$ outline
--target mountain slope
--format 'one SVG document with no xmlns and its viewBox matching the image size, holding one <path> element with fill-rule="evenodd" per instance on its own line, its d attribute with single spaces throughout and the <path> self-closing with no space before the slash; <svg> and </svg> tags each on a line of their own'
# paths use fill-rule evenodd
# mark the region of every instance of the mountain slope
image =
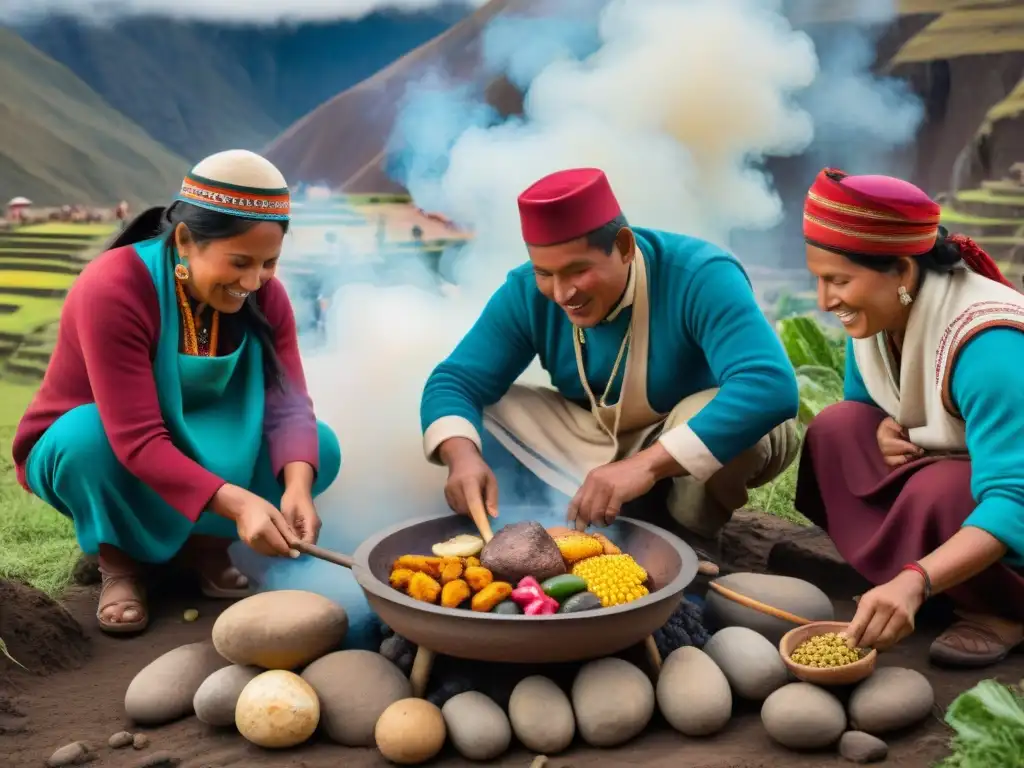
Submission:
<svg viewBox="0 0 1024 768">
<path fill-rule="evenodd" d="M 188 163 L 159 145 L 138 126 L 119 113 L 65 67 L 38 51 L 11 31 L 0 27 L 0 81 L 3 97 L 0 101 L 0 202 L 22 194 L 41 205 L 57 205 L 65 203 L 112 204 L 123 198 L 135 204 L 165 200 L 177 189 Z"/>
<path fill-rule="evenodd" d="M 543 3 L 532 0 L 492 0 L 470 16 L 366 80 L 339 94 L 291 126 L 265 150 L 267 156 L 281 168 L 288 178 L 313 183 L 323 182 L 354 194 L 404 191 L 386 172 L 386 148 L 409 87 L 418 83 L 428 71 L 442 72 L 452 81 L 469 87 L 474 94 L 485 93 L 490 104 L 503 116 L 517 112 L 522 108 L 522 96 L 511 84 L 495 78 L 484 64 L 483 31 L 491 21 L 505 13 L 528 14 Z"/>
<path fill-rule="evenodd" d="M 534 0 L 492 0 L 474 14 L 361 83 L 334 97 L 287 129 L 265 151 L 291 180 L 326 184 L 352 193 L 403 192 L 388 168 L 399 118 L 408 87 L 421 83 L 426 72 L 443 71 L 450 82 L 474 95 L 482 94 L 499 115 L 515 114 L 521 110 L 522 97 L 515 87 L 484 67 L 484 37 L 489 23 L 502 17 L 528 15 L 549 6 Z M 1024 10 L 1024 0 L 895 0 L 898 16 L 885 25 L 876 44 L 876 68 L 885 72 L 892 62 L 926 104 L 926 117 L 915 152 L 918 158 L 911 177 L 935 193 L 945 188 L 952 162 L 992 104 L 1008 95 L 1020 78 L 1020 61 L 1007 50 L 1016 49 L 1019 20 Z M 787 0 L 786 6 L 794 25 L 806 31 L 823 30 L 864 17 L 863 0 Z M 936 38 L 951 25 L 971 44 L 964 50 L 991 54 L 969 56 L 952 49 L 944 55 L 955 60 L 930 60 L 922 54 L 907 63 L 904 48 L 918 46 L 922 31 L 936 26 Z M 802 197 L 807 183 L 801 158 L 773 158 L 768 164 L 785 199 Z M 962 70 L 972 76 L 949 78 Z M 1006 33 L 994 41 L 994 29 Z"/>
<path fill-rule="evenodd" d="M 104 27 L 71 17 L 52 16 L 39 23 L 18 29 L 23 38 L 73 71 L 111 105 L 173 151 L 193 161 L 226 148 L 259 149 L 288 125 L 332 96 L 366 78 L 419 45 L 435 37 L 465 15 L 464 7 L 454 7 L 413 14 L 374 14 L 358 21 L 268 26 L 204 23 L 151 16 L 126 18 Z"/>
</svg>

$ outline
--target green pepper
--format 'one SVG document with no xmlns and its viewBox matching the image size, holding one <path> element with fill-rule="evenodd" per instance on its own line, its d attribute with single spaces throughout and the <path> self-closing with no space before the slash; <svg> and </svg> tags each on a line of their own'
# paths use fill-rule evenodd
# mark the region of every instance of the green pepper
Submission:
<svg viewBox="0 0 1024 768">
<path fill-rule="evenodd" d="M 564 574 L 550 578 L 541 584 L 541 588 L 544 593 L 559 602 L 560 604 L 573 595 L 586 590 L 587 588 L 586 582 L 580 577 L 572 574 Z"/>
</svg>

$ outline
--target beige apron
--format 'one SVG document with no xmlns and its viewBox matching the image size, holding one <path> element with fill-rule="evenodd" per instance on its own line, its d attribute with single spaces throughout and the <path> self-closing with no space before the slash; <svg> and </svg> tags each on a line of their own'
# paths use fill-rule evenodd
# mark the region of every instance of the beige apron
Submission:
<svg viewBox="0 0 1024 768">
<path fill-rule="evenodd" d="M 502 399 L 484 411 L 484 426 L 516 459 L 543 481 L 570 497 L 574 496 L 590 470 L 636 453 L 652 433 L 663 424 L 668 415 L 655 412 L 647 400 L 647 379 L 650 309 L 646 266 L 640 248 L 635 253 L 632 317 L 622 346 L 628 348 L 620 396 L 613 406 L 602 404 L 594 395 L 587 380 L 579 335 L 574 328 L 574 348 L 579 376 L 591 405 L 589 412 L 550 388 L 514 384 Z M 616 378 L 617 370 L 614 366 L 611 381 Z"/>
</svg>

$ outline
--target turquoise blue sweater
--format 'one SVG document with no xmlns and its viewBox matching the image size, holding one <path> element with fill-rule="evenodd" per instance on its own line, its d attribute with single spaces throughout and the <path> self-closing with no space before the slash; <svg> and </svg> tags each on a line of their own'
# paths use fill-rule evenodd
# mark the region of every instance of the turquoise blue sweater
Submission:
<svg viewBox="0 0 1024 768">
<path fill-rule="evenodd" d="M 777 336 L 760 309 L 745 272 L 735 258 L 716 246 L 695 238 L 647 229 L 633 230 L 646 261 L 650 310 L 650 336 L 647 392 L 649 404 L 659 413 L 667 413 L 689 394 L 719 386 L 717 396 L 688 424 L 718 461 L 725 464 L 797 412 L 799 395 L 793 369 Z M 579 380 L 572 339 L 572 324 L 562 309 L 539 292 L 530 262 L 514 269 L 489 301 L 478 320 L 448 358 L 438 365 L 427 380 L 421 403 L 421 426 L 424 431 L 442 416 L 463 416 L 482 434 L 482 408 L 498 401 L 538 354 L 555 387 L 565 398 L 586 403 L 586 395 Z M 633 311 L 629 307 L 612 321 L 586 330 L 586 372 L 592 391 L 602 394 Z M 625 365 L 614 381 L 608 402 L 616 402 Z"/>
<path fill-rule="evenodd" d="M 1024 565 L 1024 428 L 1024 388 L 1020 384 L 1020 368 L 1024 355 L 1024 332 L 1010 328 L 993 328 L 976 334 L 960 351 L 954 365 L 950 389 L 953 400 L 965 420 L 967 449 L 971 459 L 971 491 L 978 505 L 963 524 L 985 530 L 1009 548 L 1008 563 L 1017 566 Z M 852 350 L 852 341 L 847 341 L 845 398 L 874 405 L 857 367 Z"/>
</svg>

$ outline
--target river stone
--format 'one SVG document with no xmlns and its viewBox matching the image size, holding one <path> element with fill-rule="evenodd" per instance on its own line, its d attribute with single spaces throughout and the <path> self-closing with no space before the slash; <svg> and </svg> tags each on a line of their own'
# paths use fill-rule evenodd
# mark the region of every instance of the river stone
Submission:
<svg viewBox="0 0 1024 768">
<path fill-rule="evenodd" d="M 491 760 L 504 753 L 510 745 L 512 732 L 508 717 L 498 705 L 484 694 L 474 691 L 469 691 L 457 695 L 448 700 L 441 709 L 451 742 L 458 752 L 468 760 L 481 761 Z"/>
<path fill-rule="evenodd" d="M 342 745 L 356 747 L 372 747 L 375 743 L 375 726 L 382 713 L 394 702 L 412 697 L 411 683 L 395 665 L 379 653 L 363 650 L 346 650 L 332 653 L 315 661 L 302 672 L 302 678 L 316 690 L 321 702 L 321 721 L 329 738 Z"/>
<path fill-rule="evenodd" d="M 576 723 L 571 703 L 564 691 L 550 679 L 537 675 L 526 677 L 516 685 L 511 694 L 509 702 L 509 718 L 516 737 L 527 749 L 540 754 L 553 755 L 561 752 L 569 746 L 575 737 Z"/>
<path fill-rule="evenodd" d="M 201 684 L 214 672 L 229 664 L 208 641 L 181 646 L 162 655 L 141 670 L 130 683 L 126 692 L 124 703 L 126 713 L 131 720 L 140 725 L 161 725 L 192 714 L 194 697 Z"/>
<path fill-rule="evenodd" d="M 232 665 L 216 671 L 205 680 L 196 692 L 193 701 L 193 708 L 198 719 L 202 722 L 212 726 L 221 727 L 233 726 L 235 722 L 235 710 L 238 699 L 245 686 L 262 671 L 259 667 Z"/>
<path fill-rule="evenodd" d="M 56 750 L 46 762 L 47 768 L 63 768 L 66 766 L 81 765 L 91 761 L 95 756 L 91 754 L 87 745 L 82 742 L 74 742 Z"/>
<path fill-rule="evenodd" d="M 841 703 L 835 696 L 821 688 L 808 683 L 797 682 L 788 684 L 772 693 L 764 702 L 761 712 L 762 723 L 771 738 L 782 745 L 795 750 L 818 749 L 832 745 L 838 740 L 846 728 L 846 714 Z"/>
<path fill-rule="evenodd" d="M 841 738 L 839 744 L 839 753 L 844 759 L 856 763 L 863 764 L 882 761 L 887 757 L 888 747 L 886 743 L 880 739 L 867 733 L 859 731 L 847 731 Z"/>
<path fill-rule="evenodd" d="M 299 590 L 278 590 L 252 595 L 230 606 L 216 619 L 212 631 L 213 643 L 223 657 L 238 665 L 252 665 L 268 669 L 292 670 L 309 663 L 339 646 L 348 630 L 348 620 L 345 610 L 336 602 L 318 594 Z"/>
<path fill-rule="evenodd" d="M 699 649 L 687 646 L 673 651 L 664 661 L 657 683 L 657 703 L 662 714 L 671 726 L 687 736 L 709 736 L 723 729 L 731 718 L 733 699 L 729 683 L 724 673 L 707 653 Z"/>
<path fill-rule="evenodd" d="M 857 686 L 851 695 L 848 706 L 851 723 L 857 729 L 876 736 L 905 728 L 915 724 L 927 717 L 932 710 L 935 700 L 933 688 L 925 676 L 914 670 L 896 667 L 884 667 L 876 670 L 873 675 Z"/>
<path fill-rule="evenodd" d="M 777 648 L 761 634 L 745 627 L 733 626 L 721 630 L 713 635 L 702 649 L 721 669 L 729 683 L 734 694 L 742 698 L 755 701 L 762 701 L 769 695 L 789 682 L 789 673 Z"/>
<path fill-rule="evenodd" d="M 572 703 L 581 737 L 591 746 L 602 747 L 620 746 L 642 732 L 652 717 L 655 705 L 654 687 L 646 674 L 633 664 L 618 658 L 604 658 L 585 664 L 576 675 L 571 692 Z"/>
<path fill-rule="evenodd" d="M 720 577 L 713 582 L 745 596 L 812 621 L 834 621 L 834 607 L 826 594 L 812 583 L 803 580 L 784 576 L 741 572 Z M 718 628 L 736 626 L 747 627 L 765 636 L 768 640 L 777 645 L 783 635 L 797 625 L 742 605 L 709 589 L 706 599 L 706 614 L 711 624 Z"/>
</svg>

